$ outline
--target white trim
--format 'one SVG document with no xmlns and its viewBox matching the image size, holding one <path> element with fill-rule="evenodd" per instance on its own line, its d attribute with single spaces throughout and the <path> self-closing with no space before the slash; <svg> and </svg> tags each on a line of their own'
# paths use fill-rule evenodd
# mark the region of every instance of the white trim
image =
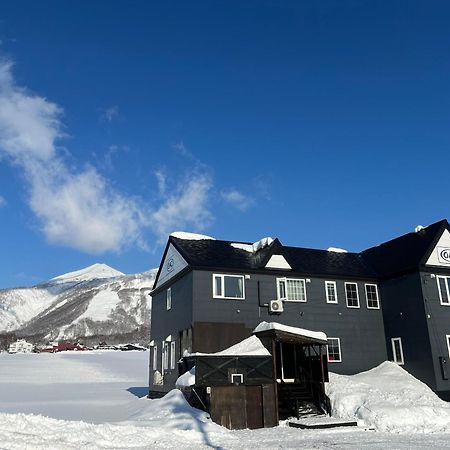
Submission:
<svg viewBox="0 0 450 450">
<path fill-rule="evenodd" d="M 154 345 L 153 350 L 153 370 L 157 370 L 157 354 L 158 346 L 156 345 Z"/>
<path fill-rule="evenodd" d="M 359 290 L 357 282 L 346 282 L 344 283 L 346 303 L 347 308 L 351 308 L 356 309 L 360 308 Z M 357 303 L 358 303 L 357 306 L 349 306 L 348 302 L 347 291 L 347 285 L 351 285 L 350 284 L 356 285 Z"/>
<path fill-rule="evenodd" d="M 440 304 L 444 306 L 450 306 L 450 293 L 448 280 L 450 277 L 446 276 L 438 275 L 436 275 L 436 280 L 439 294 Z M 446 290 L 447 296 L 447 302 L 444 302 L 442 297 L 442 293 L 439 281 L 439 279 L 444 279 L 445 281 Z"/>
<path fill-rule="evenodd" d="M 305 279 L 297 278 L 284 277 L 282 278 L 277 278 L 277 298 L 286 302 L 303 303 L 307 302 L 307 298 L 306 281 Z M 304 300 L 292 300 L 288 299 L 288 291 L 287 282 L 289 281 L 299 281 L 303 283 Z M 280 281 L 284 281 L 285 283 L 285 297 L 281 297 L 280 290 L 279 285 L 280 287 Z"/>
<path fill-rule="evenodd" d="M 400 337 L 395 337 L 397 338 L 391 338 L 391 342 L 393 355 L 393 361 L 399 365 L 403 365 L 404 363 L 404 356 L 403 352 L 402 341 Z M 398 354 L 397 356 L 395 348 L 395 342 L 398 341 L 400 345 L 399 344 L 400 352 L 400 359 L 397 358 Z"/>
<path fill-rule="evenodd" d="M 450 357 L 450 335 L 446 335 L 446 340 L 448 349 L 449 359 Z"/>
<path fill-rule="evenodd" d="M 169 287 L 166 291 L 166 310 L 168 311 L 172 309 L 172 301 L 171 288 Z"/>
<path fill-rule="evenodd" d="M 213 273 L 212 279 L 213 289 L 213 298 L 227 299 L 236 300 L 245 300 L 245 279 L 244 275 L 224 274 L 219 274 Z M 225 290 L 225 280 L 224 282 L 225 277 L 229 277 L 240 278 L 242 279 L 242 297 L 226 297 L 224 294 Z M 215 282 L 217 276 L 221 279 L 221 285 L 222 293 L 223 295 L 218 295 L 216 291 L 216 284 Z"/>
<path fill-rule="evenodd" d="M 231 383 L 236 383 L 243 384 L 244 380 L 243 374 L 239 373 L 234 373 L 236 374 L 231 374 Z M 234 381 L 235 378 L 239 378 L 239 381 Z"/>
<path fill-rule="evenodd" d="M 328 343 L 327 346 L 327 361 L 330 363 L 341 363 L 342 361 L 342 353 L 341 349 L 340 338 L 334 337 L 327 337 L 327 342 L 332 339 L 335 340 L 337 340 L 338 344 L 339 354 L 339 359 L 330 360 L 329 358 L 328 349 Z"/>
<path fill-rule="evenodd" d="M 365 288 L 366 304 L 368 309 L 380 309 L 380 304 L 379 293 L 377 284 L 373 283 L 365 283 Z M 375 290 L 377 299 L 377 307 L 369 306 L 369 302 L 367 290 L 367 286 L 375 286 Z"/>
<path fill-rule="evenodd" d="M 175 356 L 176 349 L 176 345 L 175 341 L 172 341 L 170 347 L 170 366 L 171 370 L 175 369 L 176 361 L 176 354 Z"/>
<path fill-rule="evenodd" d="M 330 304 L 338 304 L 338 299 L 336 282 L 334 281 L 325 281 L 325 282 L 326 302 Z M 331 301 L 329 298 L 328 291 L 328 284 L 329 284 L 333 285 L 334 289 L 335 301 Z"/>
</svg>

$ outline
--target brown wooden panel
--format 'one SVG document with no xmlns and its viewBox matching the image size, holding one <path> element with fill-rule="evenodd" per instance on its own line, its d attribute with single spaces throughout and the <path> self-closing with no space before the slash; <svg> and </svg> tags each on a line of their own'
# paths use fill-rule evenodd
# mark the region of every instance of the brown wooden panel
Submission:
<svg viewBox="0 0 450 450">
<path fill-rule="evenodd" d="M 267 385 L 262 385 L 262 401 L 263 417 L 264 427 L 271 427 L 278 426 L 278 406 L 276 392 L 276 384 L 271 384 Z"/>
<path fill-rule="evenodd" d="M 246 328 L 244 323 L 237 323 L 199 322 L 195 322 L 193 328 L 193 352 L 200 352 L 209 353 L 221 351 L 235 344 L 252 335 L 252 329 Z"/>
<path fill-rule="evenodd" d="M 261 386 L 245 386 L 246 394 L 246 406 L 247 424 L 247 428 L 252 429 L 260 428 L 264 427 L 263 419 L 262 396 L 262 391 Z"/>
<path fill-rule="evenodd" d="M 219 386 L 211 387 L 210 408 L 211 419 L 215 422 L 230 429 L 243 429 L 247 427 L 246 420 L 246 395 L 245 386 L 236 386 Z"/>
</svg>

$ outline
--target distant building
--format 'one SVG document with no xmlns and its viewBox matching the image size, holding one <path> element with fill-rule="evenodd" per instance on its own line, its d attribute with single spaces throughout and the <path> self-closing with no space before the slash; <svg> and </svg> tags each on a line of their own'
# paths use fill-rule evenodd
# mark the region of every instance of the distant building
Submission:
<svg viewBox="0 0 450 450">
<path fill-rule="evenodd" d="M 8 351 L 10 353 L 31 353 L 34 348 L 34 344 L 30 343 L 23 339 L 18 339 L 17 341 L 11 344 L 10 345 Z"/>
</svg>

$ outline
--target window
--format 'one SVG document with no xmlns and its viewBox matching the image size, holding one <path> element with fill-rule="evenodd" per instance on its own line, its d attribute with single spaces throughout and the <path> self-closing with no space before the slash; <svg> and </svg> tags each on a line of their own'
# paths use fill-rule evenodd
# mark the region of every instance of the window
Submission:
<svg viewBox="0 0 450 450">
<path fill-rule="evenodd" d="M 238 299 L 244 299 L 244 276 L 240 275 L 227 275 L 213 274 L 213 297 L 217 298 Z"/>
<path fill-rule="evenodd" d="M 168 288 L 166 292 L 166 309 L 169 310 L 171 309 L 172 305 L 172 299 L 171 292 L 171 288 Z"/>
<path fill-rule="evenodd" d="M 164 341 L 162 343 L 162 372 L 163 374 L 164 370 L 168 369 L 168 342 Z"/>
<path fill-rule="evenodd" d="M 396 337 L 398 338 L 392 338 L 391 340 L 392 346 L 393 358 L 394 362 L 400 365 L 404 365 L 404 359 L 402 346 L 402 342 L 400 337 Z"/>
<path fill-rule="evenodd" d="M 359 300 L 358 288 L 357 283 L 346 282 L 345 285 L 347 307 L 352 308 L 358 308 L 360 307 Z"/>
<path fill-rule="evenodd" d="M 325 281 L 326 299 L 327 303 L 338 303 L 337 295 L 336 282 L 332 281 Z"/>
<path fill-rule="evenodd" d="M 448 349 L 449 359 L 450 357 L 450 335 L 446 335 L 446 340 Z"/>
<path fill-rule="evenodd" d="M 340 339 L 338 338 L 328 338 L 327 341 L 328 341 L 327 348 L 328 362 L 342 362 L 341 354 Z"/>
<path fill-rule="evenodd" d="M 175 341 L 172 341 L 171 344 L 170 349 L 171 353 L 170 358 L 170 367 L 171 369 L 175 369 L 176 361 L 176 345 Z"/>
<path fill-rule="evenodd" d="M 377 285 L 373 284 L 365 284 L 365 291 L 366 295 L 367 307 L 369 309 L 379 309 L 379 302 Z"/>
<path fill-rule="evenodd" d="M 157 346 L 156 344 L 153 348 L 153 370 L 157 370 Z"/>
<path fill-rule="evenodd" d="M 306 280 L 302 279 L 277 278 L 277 283 L 278 299 L 291 301 L 307 302 L 306 293 L 306 288 L 305 281 Z"/>
<path fill-rule="evenodd" d="M 437 276 L 436 279 L 437 279 L 438 291 L 439 291 L 440 303 L 443 305 L 450 305 L 450 294 L 449 289 L 450 281 L 450 277 L 442 276 Z"/>
</svg>

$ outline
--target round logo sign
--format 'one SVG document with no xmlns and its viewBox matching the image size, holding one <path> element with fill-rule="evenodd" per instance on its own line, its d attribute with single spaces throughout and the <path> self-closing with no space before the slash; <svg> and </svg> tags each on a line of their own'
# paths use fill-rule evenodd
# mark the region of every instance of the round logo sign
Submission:
<svg viewBox="0 0 450 450">
<path fill-rule="evenodd" d="M 172 256 L 168 261 L 167 264 L 167 271 L 170 272 L 174 269 L 174 260 Z"/>
<path fill-rule="evenodd" d="M 445 249 L 441 249 L 439 254 L 441 259 L 446 262 L 450 263 L 450 248 L 443 248 Z"/>
</svg>

